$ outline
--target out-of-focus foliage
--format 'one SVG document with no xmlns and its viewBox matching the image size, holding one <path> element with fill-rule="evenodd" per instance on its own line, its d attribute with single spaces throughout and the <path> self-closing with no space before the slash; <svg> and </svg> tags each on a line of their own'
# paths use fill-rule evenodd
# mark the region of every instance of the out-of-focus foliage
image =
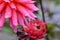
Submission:
<svg viewBox="0 0 60 40">
<path fill-rule="evenodd" d="M 54 33 L 53 28 L 56 26 L 53 24 L 48 23 L 47 26 L 49 34 L 49 35 L 52 39 L 54 37 Z"/>
<path fill-rule="evenodd" d="M 60 0 L 54 0 L 56 5 L 60 4 Z"/>
<path fill-rule="evenodd" d="M 55 26 L 57 25 L 48 23 L 47 26 L 49 31 L 50 30 L 54 28 L 54 26 Z"/>
<path fill-rule="evenodd" d="M 6 21 L 3 29 L 4 32 L 10 34 L 14 34 L 13 29 L 9 26 L 7 22 Z"/>
</svg>

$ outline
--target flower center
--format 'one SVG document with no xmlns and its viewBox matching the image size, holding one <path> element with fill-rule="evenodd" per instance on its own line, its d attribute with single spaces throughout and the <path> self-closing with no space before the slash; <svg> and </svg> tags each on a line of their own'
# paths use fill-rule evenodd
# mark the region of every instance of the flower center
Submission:
<svg viewBox="0 0 60 40">
<path fill-rule="evenodd" d="M 38 25 L 35 27 L 38 29 L 40 29 L 40 26 Z"/>
<path fill-rule="evenodd" d="M 37 24 L 34 25 L 36 29 L 40 29 L 40 26 Z"/>
</svg>

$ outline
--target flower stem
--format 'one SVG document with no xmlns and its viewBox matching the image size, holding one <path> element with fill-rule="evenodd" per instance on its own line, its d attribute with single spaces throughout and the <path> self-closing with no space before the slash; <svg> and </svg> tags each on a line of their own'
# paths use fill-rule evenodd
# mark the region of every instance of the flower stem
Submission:
<svg viewBox="0 0 60 40">
<path fill-rule="evenodd" d="M 42 0 L 39 0 L 41 7 L 42 14 L 43 22 L 46 22 L 45 19 L 43 7 Z M 46 38 L 46 40 L 49 40 L 48 34 L 48 30 L 47 29 L 46 35 L 47 33 Z M 46 28 L 48 29 L 47 26 L 46 24 Z"/>
</svg>

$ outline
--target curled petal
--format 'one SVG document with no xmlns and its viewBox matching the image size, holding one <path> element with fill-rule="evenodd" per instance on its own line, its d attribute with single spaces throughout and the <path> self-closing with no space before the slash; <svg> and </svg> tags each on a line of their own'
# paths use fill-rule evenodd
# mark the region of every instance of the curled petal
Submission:
<svg viewBox="0 0 60 40">
<path fill-rule="evenodd" d="M 10 5 L 10 6 L 12 9 L 16 9 L 16 8 L 15 4 L 11 2 Z"/>
<path fill-rule="evenodd" d="M 33 4 L 25 4 L 25 6 L 33 11 L 35 11 L 40 10 Z M 29 6 L 28 7 L 28 5 L 29 5 Z"/>
<path fill-rule="evenodd" d="M 25 16 L 26 16 L 30 15 L 28 13 L 23 6 L 19 6 L 18 4 L 18 7 L 17 7 L 20 12 Z M 23 12 L 22 13 L 22 11 L 23 11 Z"/>
<path fill-rule="evenodd" d="M 10 18 L 12 16 L 12 12 L 9 6 L 8 5 L 5 11 L 5 18 Z"/>
<path fill-rule="evenodd" d="M 12 14 L 12 21 L 13 25 L 17 25 L 16 26 L 18 25 L 17 14 L 15 10 L 14 10 Z"/>
<path fill-rule="evenodd" d="M 3 4 L 2 2 L 0 5 L 0 13 L 2 11 L 5 6 L 4 2 Z"/>
<path fill-rule="evenodd" d="M 26 9 L 29 14 L 32 18 L 37 18 L 37 17 L 36 14 L 35 16 L 33 12 L 27 9 Z"/>
<path fill-rule="evenodd" d="M 17 26 L 13 25 L 12 21 L 13 20 L 9 19 L 9 23 L 11 28 L 13 29 L 16 34 L 17 31 Z"/>
<path fill-rule="evenodd" d="M 31 17 L 29 13 L 26 9 L 27 8 L 21 7 L 23 6 L 18 6 L 19 11 L 25 16 L 29 17 L 31 19 L 35 19 Z M 23 13 L 22 11 L 23 9 Z"/>
<path fill-rule="evenodd" d="M 18 17 L 18 21 L 20 25 L 25 26 L 24 21 L 23 15 L 22 17 L 19 13 Z"/>
<path fill-rule="evenodd" d="M 20 3 L 31 2 L 29 1 L 33 2 L 30 0 L 15 0 L 15 1 Z"/>
<path fill-rule="evenodd" d="M 3 14 L 0 18 L 0 29 L 1 31 L 3 27 L 5 22 L 5 18 Z"/>
<path fill-rule="evenodd" d="M 10 2 L 10 0 L 3 0 L 6 2 Z"/>
</svg>

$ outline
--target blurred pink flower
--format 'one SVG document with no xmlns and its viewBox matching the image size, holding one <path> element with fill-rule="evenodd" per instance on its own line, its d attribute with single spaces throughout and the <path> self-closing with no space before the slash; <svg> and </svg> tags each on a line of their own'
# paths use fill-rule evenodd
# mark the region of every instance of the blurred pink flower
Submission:
<svg viewBox="0 0 60 40">
<path fill-rule="evenodd" d="M 27 16 L 30 20 L 31 19 L 35 20 L 33 19 L 37 17 L 33 14 L 33 12 L 38 10 L 38 9 L 34 4 L 35 1 L 29 0 L 0 0 L 0 31 L 2 29 L 6 19 L 9 19 L 9 23 L 12 28 L 13 28 L 14 32 L 18 31 L 17 30 L 17 26 L 18 24 L 23 26 L 28 23 L 26 19 Z"/>
<path fill-rule="evenodd" d="M 34 21 L 30 21 L 27 26 L 28 27 L 24 27 L 25 32 L 27 32 L 30 38 L 35 39 L 33 40 L 37 40 L 45 37 L 46 31 L 46 23 L 39 20 L 32 20 Z"/>
</svg>

